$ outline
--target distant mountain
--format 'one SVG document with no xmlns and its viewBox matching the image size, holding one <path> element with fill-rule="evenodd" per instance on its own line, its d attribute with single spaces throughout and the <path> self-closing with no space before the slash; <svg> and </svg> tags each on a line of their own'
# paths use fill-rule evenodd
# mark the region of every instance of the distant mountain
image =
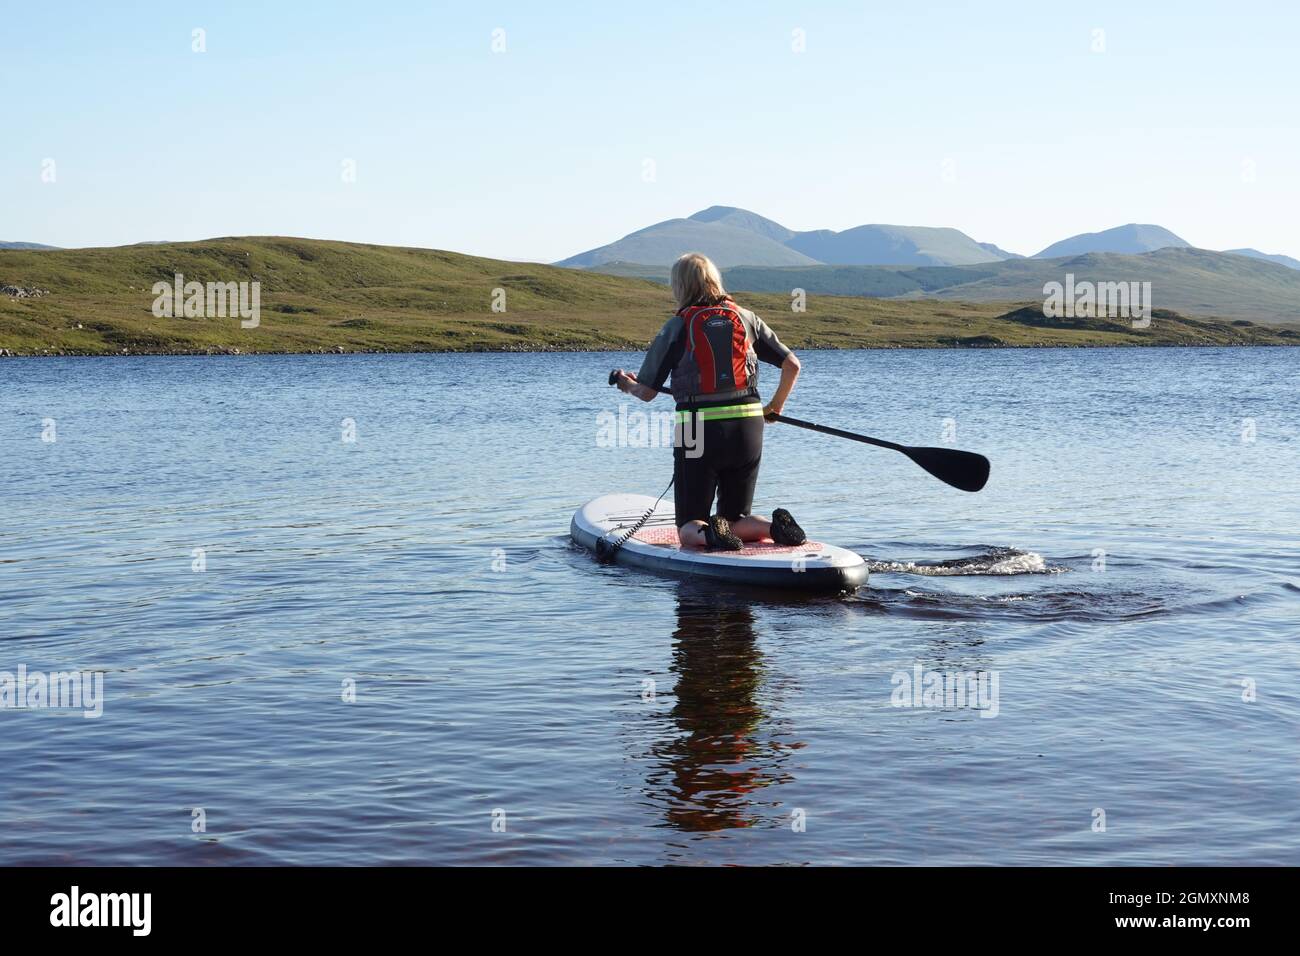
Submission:
<svg viewBox="0 0 1300 956">
<path fill-rule="evenodd" d="M 584 252 L 556 264 L 569 267 L 592 268 L 618 263 L 667 266 L 688 250 L 704 252 L 723 268 L 736 265 L 773 267 L 824 264 L 959 265 L 1004 260 L 1013 256 L 989 244 L 981 244 L 956 229 L 871 224 L 838 232 L 827 230 L 797 232 L 748 210 L 715 205 L 684 219 L 667 220 L 634 232 L 613 243 Z"/>
<path fill-rule="evenodd" d="M 703 221 L 693 218 L 666 220 L 632 233 L 613 243 L 574 256 L 555 264 L 568 267 L 590 268 L 618 261 L 657 265 L 669 265 L 686 251 L 699 251 L 708 255 L 721 267 L 740 264 L 779 266 L 815 264 L 815 260 L 764 234 L 768 220 L 750 224 L 757 228 L 731 224 L 741 219 Z"/>
<path fill-rule="evenodd" d="M 794 237 L 797 233 L 771 220 L 754 213 L 734 207 L 720 206 L 713 206 L 689 216 L 691 221 L 720 223 L 753 232 L 784 243 Z"/>
<path fill-rule="evenodd" d="M 771 268 L 740 266 L 724 269 L 724 283 L 733 293 L 789 293 L 794 288 L 804 289 L 809 294 L 898 299 L 937 298 L 975 302 L 1043 302 L 1045 284 L 1073 274 L 1075 282 L 1151 282 L 1152 306 L 1197 316 L 1213 316 L 1269 322 L 1300 323 L 1300 271 L 1264 259 L 1190 248 L 1166 248 L 1138 255 L 1095 253 L 1055 259 L 1021 258 L 964 266 L 922 267 L 835 265 Z M 622 263 L 609 266 L 611 273 L 667 281 L 667 269 Z"/>
<path fill-rule="evenodd" d="M 860 226 L 840 232 L 821 230 L 798 233 L 785 244 L 820 262 L 831 265 L 875 264 L 882 265 L 966 265 L 999 260 L 1006 257 L 991 252 L 963 233 L 953 228 L 918 227 L 873 224 Z"/>
<path fill-rule="evenodd" d="M 1280 264 L 1292 269 L 1300 269 L 1300 260 L 1282 254 L 1266 254 L 1252 248 L 1240 248 L 1236 249 L 1226 250 L 1226 253 L 1250 257 Z"/>
<path fill-rule="evenodd" d="M 16 241 L 17 242 L 4 241 L 0 241 L 0 249 L 31 250 L 53 250 L 59 248 L 52 246 L 36 243 Z"/>
<path fill-rule="evenodd" d="M 819 266 L 928 268 L 982 266 L 1027 259 L 991 243 L 979 242 L 955 228 L 867 224 L 841 231 L 821 230 L 797 231 L 748 210 L 727 206 L 712 206 L 683 219 L 671 219 L 631 233 L 617 241 L 562 260 L 557 265 L 631 276 L 660 277 L 683 252 L 698 251 L 707 254 L 724 269 L 810 268 Z M 1052 244 L 1029 258 L 1046 261 L 1092 254 L 1141 255 L 1164 249 L 1193 249 L 1188 242 L 1159 225 L 1132 223 L 1099 232 L 1076 235 Z M 1265 254 L 1249 247 L 1214 254 L 1246 257 L 1300 271 L 1300 260 L 1285 255 Z M 875 275 L 864 286 L 874 291 L 857 293 L 872 295 L 899 287 L 898 277 Z M 851 270 L 837 273 L 832 285 L 839 289 L 859 283 Z"/>
<path fill-rule="evenodd" d="M 1168 230 L 1156 225 L 1131 223 L 1100 232 L 1080 234 L 1054 243 L 1031 257 L 1038 259 L 1050 259 L 1096 252 L 1103 253 L 1138 254 L 1168 247 L 1190 247 L 1190 244 Z"/>
</svg>

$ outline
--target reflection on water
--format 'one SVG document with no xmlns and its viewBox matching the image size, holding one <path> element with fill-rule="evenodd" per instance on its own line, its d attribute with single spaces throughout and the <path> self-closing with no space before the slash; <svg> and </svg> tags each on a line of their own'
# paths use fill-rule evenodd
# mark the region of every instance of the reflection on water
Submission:
<svg viewBox="0 0 1300 956">
<path fill-rule="evenodd" d="M 734 603 L 702 586 L 681 583 L 677 595 L 677 626 L 673 633 L 671 672 L 676 676 L 673 704 L 650 754 L 652 769 L 647 780 L 647 794 L 663 804 L 667 825 L 686 831 L 707 831 L 753 826 L 760 822 L 751 794 L 762 788 L 793 779 L 783 768 L 790 750 L 802 745 L 773 739 L 761 699 L 768 668 L 756 641 L 754 615 L 749 603 Z"/>
</svg>

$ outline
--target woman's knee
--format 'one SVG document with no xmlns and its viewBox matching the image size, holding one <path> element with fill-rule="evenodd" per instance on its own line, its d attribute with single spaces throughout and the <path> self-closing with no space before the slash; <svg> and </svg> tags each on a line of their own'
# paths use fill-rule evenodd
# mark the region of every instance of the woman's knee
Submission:
<svg viewBox="0 0 1300 956">
<path fill-rule="evenodd" d="M 684 546 L 696 546 L 704 543 L 704 533 L 705 522 L 698 520 L 692 520 L 678 527 L 678 535 L 680 544 Z"/>
</svg>

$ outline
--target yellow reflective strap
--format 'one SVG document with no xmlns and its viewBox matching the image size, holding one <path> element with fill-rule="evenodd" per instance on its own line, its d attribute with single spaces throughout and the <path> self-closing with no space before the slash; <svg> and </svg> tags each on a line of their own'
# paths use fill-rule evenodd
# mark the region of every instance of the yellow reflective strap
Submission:
<svg viewBox="0 0 1300 956">
<path fill-rule="evenodd" d="M 685 422 L 690 415 L 697 415 L 701 421 L 721 420 L 748 417 L 762 417 L 763 409 L 760 403 L 748 403 L 741 405 L 707 407 L 694 411 L 676 411 L 676 422 Z"/>
</svg>

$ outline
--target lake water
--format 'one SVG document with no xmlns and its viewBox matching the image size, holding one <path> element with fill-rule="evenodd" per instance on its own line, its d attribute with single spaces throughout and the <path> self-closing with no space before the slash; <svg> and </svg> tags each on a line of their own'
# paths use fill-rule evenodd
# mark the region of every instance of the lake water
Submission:
<svg viewBox="0 0 1300 956">
<path fill-rule="evenodd" d="M 569 516 L 584 500 L 615 489 L 659 495 L 670 476 L 667 448 L 600 446 L 597 414 L 620 408 L 606 372 L 640 357 L 610 354 L 68 358 L 0 360 L 0 672 L 102 671 L 102 717 L 42 707 L 0 710 L 0 863 L 830 864 L 1300 864 L 1300 466 L 1299 350 L 808 351 L 789 414 L 898 441 L 972 448 L 994 461 L 988 489 L 969 496 L 934 481 L 898 454 L 781 426 L 770 426 L 756 507 L 788 506 L 813 537 L 856 549 L 874 563 L 870 586 L 855 597 L 794 597 L 712 588 L 596 563 L 567 540 Z M 919 674 L 983 674 L 981 706 L 902 706 L 896 690 Z"/>
</svg>

